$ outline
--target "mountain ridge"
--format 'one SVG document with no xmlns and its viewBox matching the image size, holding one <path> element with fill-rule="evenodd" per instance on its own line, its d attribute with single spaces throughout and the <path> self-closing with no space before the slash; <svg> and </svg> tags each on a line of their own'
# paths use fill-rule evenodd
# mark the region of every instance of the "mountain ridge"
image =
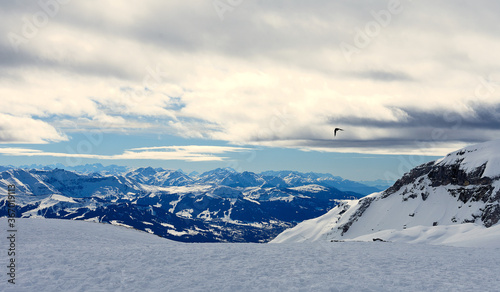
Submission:
<svg viewBox="0 0 500 292">
<path fill-rule="evenodd" d="M 496 150 L 500 148 L 500 140 L 469 146 L 450 153 L 443 158 L 417 166 L 405 174 L 385 191 L 374 193 L 358 200 L 343 201 L 323 216 L 300 223 L 295 227 L 280 234 L 273 242 L 285 242 L 331 240 L 370 240 L 382 236 L 402 241 L 411 239 L 417 241 L 422 239 L 405 236 L 411 230 L 424 236 L 433 230 L 446 233 L 448 237 L 455 236 L 450 230 L 459 232 L 460 228 L 453 226 L 463 224 L 472 224 L 478 230 L 490 228 L 499 224 L 500 218 L 500 153 Z M 442 240 L 447 240 L 445 235 Z"/>
<path fill-rule="evenodd" d="M 128 226 L 175 240 L 193 242 L 215 241 L 248 242 L 267 242 L 282 231 L 304 220 L 316 217 L 326 212 L 337 204 L 338 200 L 363 196 L 352 192 L 343 192 L 331 186 L 321 186 L 299 179 L 297 183 L 282 185 L 282 180 L 249 172 L 239 173 L 230 169 L 219 169 L 199 175 L 194 179 L 177 170 L 147 167 L 134 169 L 123 174 L 104 174 L 93 172 L 82 173 L 61 169 L 9 169 L 0 173 L 0 193 L 6 194 L 7 186 L 11 184 L 16 185 L 17 193 L 16 201 L 19 217 L 38 217 L 105 222 L 118 225 Z M 4 195 L 0 200 L 0 216 L 6 216 L 8 203 Z"/>
</svg>

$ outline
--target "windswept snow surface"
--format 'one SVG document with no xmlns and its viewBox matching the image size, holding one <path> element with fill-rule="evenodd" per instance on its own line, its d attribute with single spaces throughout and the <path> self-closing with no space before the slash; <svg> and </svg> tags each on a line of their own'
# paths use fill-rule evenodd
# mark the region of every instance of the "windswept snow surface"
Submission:
<svg viewBox="0 0 500 292">
<path fill-rule="evenodd" d="M 500 262 L 500 249 L 464 248 L 418 244 L 371 242 L 325 242 L 284 244 L 184 243 L 175 242 L 129 228 L 81 221 L 32 219 L 16 219 L 18 231 L 16 245 L 16 285 L 7 283 L 7 252 L 0 257 L 1 273 L 0 291 L 300 291 L 497 291 L 500 286 L 500 277 L 498 273 Z M 0 243 L 6 252 L 8 245 L 4 230 Z M 7 226 L 7 219 L 1 218 L 0 226 Z"/>
</svg>

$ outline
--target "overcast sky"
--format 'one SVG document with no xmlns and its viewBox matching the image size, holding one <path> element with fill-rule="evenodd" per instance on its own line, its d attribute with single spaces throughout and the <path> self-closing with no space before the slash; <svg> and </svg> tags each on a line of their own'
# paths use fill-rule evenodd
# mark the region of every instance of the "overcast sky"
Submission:
<svg viewBox="0 0 500 292">
<path fill-rule="evenodd" d="M 307 163 L 306 154 L 335 158 L 332 153 L 354 153 L 379 159 L 379 155 L 416 155 L 441 156 L 465 145 L 500 138 L 500 28 L 498 21 L 500 1 L 253 1 L 249 0 L 183 1 L 123 1 L 39 0 L 2 1 L 0 8 L 0 157 L 5 163 L 30 159 L 36 164 L 42 157 L 81 158 L 83 162 L 102 160 L 107 163 L 130 164 L 133 159 L 153 164 L 152 159 L 198 162 L 227 162 L 243 152 L 256 170 L 254 153 L 291 153 L 287 156 L 274 158 L 276 167 L 298 155 Z M 334 127 L 345 129 L 333 138 Z"/>
</svg>

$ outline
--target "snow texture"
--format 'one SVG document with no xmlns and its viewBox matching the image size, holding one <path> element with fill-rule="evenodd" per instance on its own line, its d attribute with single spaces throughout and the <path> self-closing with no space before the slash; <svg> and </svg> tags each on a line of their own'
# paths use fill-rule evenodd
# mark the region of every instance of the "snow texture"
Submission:
<svg viewBox="0 0 500 292">
<path fill-rule="evenodd" d="M 473 248 L 378 242 L 325 242 L 285 244 L 183 243 L 175 242 L 129 228 L 89 222 L 51 219 L 31 219 L 17 219 L 18 232 L 16 261 L 17 265 L 16 285 L 7 283 L 5 268 L 7 260 L 5 255 L 0 258 L 4 272 L 1 272 L 0 291 L 261 291 L 497 291 L 500 286 L 500 278 L 498 274 L 500 259 L 499 249 Z M 0 243 L 3 248 L 7 246 L 6 237 L 2 235 Z M 1 218 L 0 226 L 7 226 L 6 219 Z"/>
</svg>

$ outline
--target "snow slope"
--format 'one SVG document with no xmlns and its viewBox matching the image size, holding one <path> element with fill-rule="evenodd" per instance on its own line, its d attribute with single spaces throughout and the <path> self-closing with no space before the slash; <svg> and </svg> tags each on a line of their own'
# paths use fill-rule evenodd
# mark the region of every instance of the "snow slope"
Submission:
<svg viewBox="0 0 500 292">
<path fill-rule="evenodd" d="M 498 249 L 475 248 L 371 242 L 354 242 L 344 243 L 320 242 L 300 244 L 248 244 L 220 243 L 190 244 L 175 242 L 132 229 L 104 224 L 68 220 L 23 218 L 17 219 L 18 235 L 16 244 L 17 256 L 16 286 L 7 283 L 6 267 L 8 258 L 5 252 L 0 257 L 0 291 L 328 291 L 497 291 L 500 286 L 499 268 L 500 254 Z M 0 244 L 6 251 L 6 236 L 1 236 Z M 1 218 L 0 226 L 7 226 L 6 218 Z"/>
<path fill-rule="evenodd" d="M 279 235 L 273 242 L 297 242 L 323 240 L 365 240 L 370 241 L 376 238 L 393 241 L 421 243 L 444 244 L 459 246 L 477 246 L 500 247 L 500 150 L 500 140 L 470 146 L 451 153 L 439 160 L 416 167 L 405 175 L 386 191 L 372 194 L 358 200 L 346 200 L 323 216 L 303 222 Z"/>
</svg>

